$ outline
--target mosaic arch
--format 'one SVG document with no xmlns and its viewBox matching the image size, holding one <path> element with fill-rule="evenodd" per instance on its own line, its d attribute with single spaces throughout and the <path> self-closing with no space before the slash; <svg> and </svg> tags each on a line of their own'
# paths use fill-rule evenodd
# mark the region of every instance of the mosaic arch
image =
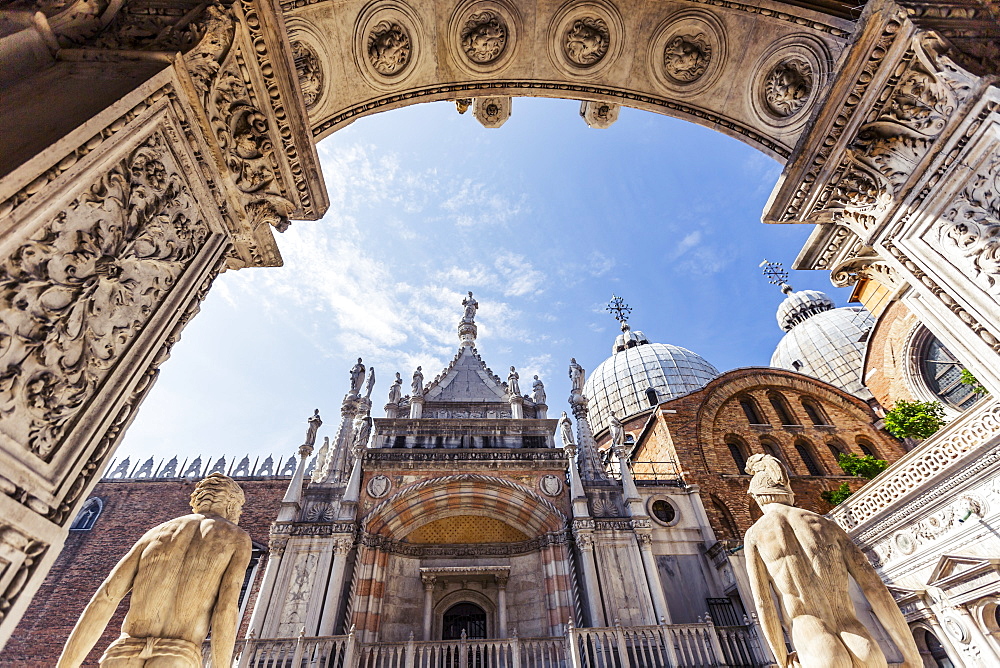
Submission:
<svg viewBox="0 0 1000 668">
<path fill-rule="evenodd" d="M 990 0 L 870 0 L 860 15 L 840 0 L 674 0 L 652 3 L 635 0 L 466 0 L 459 2 L 260 0 L 150 0 L 57 2 L 22 0 L 10 17 L 0 76 L 0 111 L 6 136 L 0 159 L 0 613 L 0 642 L 9 635 L 61 549 L 74 516 L 84 503 L 177 340 L 221 271 L 281 265 L 275 238 L 293 220 L 318 220 L 329 206 L 314 142 L 363 115 L 424 101 L 476 98 L 491 128 L 500 126 L 512 96 L 539 95 L 598 102 L 592 111 L 622 104 L 691 120 L 736 137 L 786 164 L 763 217 L 766 222 L 816 224 L 795 266 L 828 271 L 839 286 L 874 280 L 898 296 L 995 396 L 1000 394 L 1000 218 L 1000 93 L 990 76 L 999 73 L 1000 10 Z"/>
</svg>

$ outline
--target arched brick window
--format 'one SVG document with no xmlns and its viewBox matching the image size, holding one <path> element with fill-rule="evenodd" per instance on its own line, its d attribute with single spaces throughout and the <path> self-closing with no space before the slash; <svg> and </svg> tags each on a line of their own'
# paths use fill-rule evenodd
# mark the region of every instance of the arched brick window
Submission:
<svg viewBox="0 0 1000 668">
<path fill-rule="evenodd" d="M 787 465 L 787 463 L 779 445 L 775 442 L 766 438 L 761 438 L 760 441 L 764 453 L 772 456 L 781 461 Z"/>
<path fill-rule="evenodd" d="M 712 505 L 719 522 L 718 530 L 722 538 L 731 539 L 738 539 L 742 536 L 734 517 L 726 505 L 719 497 L 712 495 Z"/>
<path fill-rule="evenodd" d="M 848 450 L 844 444 L 837 439 L 831 439 L 827 442 L 827 446 L 831 453 L 835 461 L 839 461 L 840 454 L 847 454 Z"/>
<path fill-rule="evenodd" d="M 871 456 L 876 458 L 880 458 L 878 452 L 875 448 L 873 444 L 865 439 L 859 438 L 857 440 L 857 444 L 859 448 L 863 453 L 865 455 Z"/>
<path fill-rule="evenodd" d="M 103 509 L 103 501 L 97 497 L 91 497 L 85 503 L 77 515 L 69 529 L 77 531 L 88 531 L 92 529 Z"/>
<path fill-rule="evenodd" d="M 725 438 L 725 442 L 729 450 L 739 475 L 745 474 L 746 462 L 749 455 L 749 451 L 745 443 L 738 436 L 730 434 Z"/>
<path fill-rule="evenodd" d="M 829 420 L 820 406 L 815 402 L 810 399 L 804 397 L 800 400 L 803 408 L 813 425 L 821 426 L 825 426 L 830 424 Z"/>
<path fill-rule="evenodd" d="M 768 400 L 778 416 L 782 425 L 799 425 L 798 420 L 792 414 L 783 396 L 775 392 L 768 393 Z"/>
<path fill-rule="evenodd" d="M 757 425 L 768 424 L 754 399 L 749 396 L 741 396 L 738 400 L 741 407 L 749 423 Z"/>
<path fill-rule="evenodd" d="M 804 440 L 798 440 L 795 444 L 795 448 L 806 467 L 810 475 L 815 476 L 822 476 L 827 474 L 822 468 L 815 457 L 810 444 Z"/>
</svg>

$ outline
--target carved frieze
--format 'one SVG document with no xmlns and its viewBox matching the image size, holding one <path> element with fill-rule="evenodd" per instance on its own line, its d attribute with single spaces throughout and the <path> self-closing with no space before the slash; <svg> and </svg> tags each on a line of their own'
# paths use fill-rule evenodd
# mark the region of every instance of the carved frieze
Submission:
<svg viewBox="0 0 1000 668">
<path fill-rule="evenodd" d="M 82 409 L 88 403 L 209 236 L 209 226 L 197 215 L 198 207 L 162 137 L 156 133 L 92 184 L 89 191 L 72 201 L 0 264 L 0 343 L 0 412 L 3 432 L 43 460 L 50 460 Z"/>
<path fill-rule="evenodd" d="M 966 187 L 961 190 L 955 200 L 945 211 L 942 224 L 937 228 L 938 247 L 980 287 L 995 298 L 1000 300 L 1000 155 L 995 154 L 973 174 L 969 176 Z"/>
<path fill-rule="evenodd" d="M 501 56 L 507 44 L 508 29 L 505 20 L 498 12 L 487 11 L 472 14 L 465 23 L 461 33 L 461 46 L 467 57 L 474 63 L 483 64 L 491 63 Z"/>
<path fill-rule="evenodd" d="M 307 108 L 313 107 L 320 98 L 323 91 L 324 81 L 319 57 L 315 49 L 304 42 L 295 40 L 291 42 L 291 47 L 300 89 Z"/>
</svg>

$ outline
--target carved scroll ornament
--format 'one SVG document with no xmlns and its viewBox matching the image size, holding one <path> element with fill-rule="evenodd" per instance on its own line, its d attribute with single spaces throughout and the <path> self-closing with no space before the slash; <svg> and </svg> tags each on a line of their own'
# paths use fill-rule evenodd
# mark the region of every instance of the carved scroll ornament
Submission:
<svg viewBox="0 0 1000 668">
<path fill-rule="evenodd" d="M 323 89 L 323 76 L 318 55 L 312 47 L 300 41 L 292 41 L 291 46 L 300 88 L 307 108 L 314 106 L 321 96 Z"/>
<path fill-rule="evenodd" d="M 978 285 L 996 298 L 1000 298 L 1000 156 L 995 156 L 970 178 L 967 187 L 960 192 L 952 206 L 945 211 L 944 218 L 947 222 L 941 225 L 939 229 L 941 247 L 959 268 L 969 273 Z"/>
<path fill-rule="evenodd" d="M 160 135 L 154 135 L 129 154 L 5 259 L 0 268 L 0 413 L 3 431 L 45 461 L 52 458 L 83 407 L 88 403 L 210 235 L 208 225 L 198 217 L 196 204 Z"/>
</svg>

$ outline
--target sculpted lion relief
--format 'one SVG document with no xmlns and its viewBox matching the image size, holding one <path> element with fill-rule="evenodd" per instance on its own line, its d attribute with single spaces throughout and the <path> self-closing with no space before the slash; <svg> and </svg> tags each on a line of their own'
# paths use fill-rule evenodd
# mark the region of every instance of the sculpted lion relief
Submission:
<svg viewBox="0 0 1000 668">
<path fill-rule="evenodd" d="M 483 64 L 490 63 L 499 57 L 505 49 L 507 41 L 507 28 L 501 17 L 490 11 L 484 11 L 472 15 L 464 25 L 461 35 L 461 45 L 468 58 L 476 63 Z"/>
<path fill-rule="evenodd" d="M 411 50 L 410 39 L 404 28 L 397 23 L 384 20 L 375 25 L 368 37 L 368 55 L 373 68 L 382 75 L 390 76 L 399 73 L 405 68 L 409 61 Z"/>
<path fill-rule="evenodd" d="M 812 90 L 813 82 L 812 70 L 809 64 L 803 60 L 796 58 L 791 58 L 778 63 L 767 76 L 764 82 L 764 99 L 770 111 L 776 115 L 783 118 L 791 116 L 797 112 L 805 105 Z"/>
<path fill-rule="evenodd" d="M 703 75 L 706 70 L 711 59 L 712 49 L 705 35 L 701 33 L 695 35 L 677 35 L 666 44 L 663 57 L 664 69 L 669 77 L 679 82 L 688 83 L 694 81 Z"/>
<path fill-rule="evenodd" d="M 607 53 L 610 41 L 610 33 L 606 23 L 603 19 L 592 17 L 585 17 L 575 21 L 566 34 L 564 48 L 567 56 L 571 62 L 581 66 L 588 66 L 593 65 L 600 61 Z"/>
</svg>

